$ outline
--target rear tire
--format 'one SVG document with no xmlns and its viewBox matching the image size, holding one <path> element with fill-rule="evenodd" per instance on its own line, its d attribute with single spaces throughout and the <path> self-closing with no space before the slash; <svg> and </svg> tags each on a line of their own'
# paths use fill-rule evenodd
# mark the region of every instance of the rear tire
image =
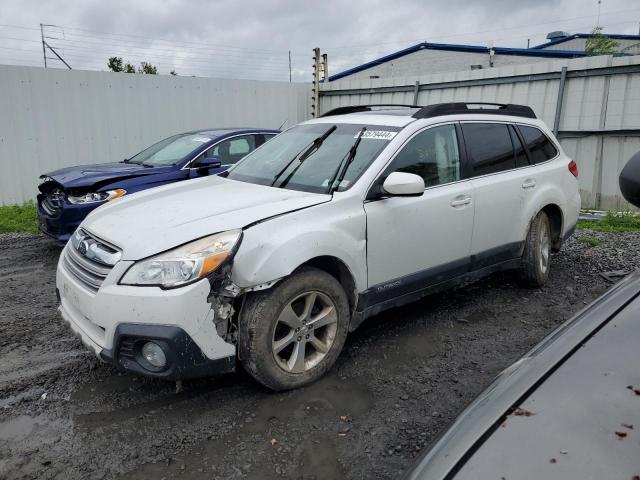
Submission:
<svg viewBox="0 0 640 480">
<path fill-rule="evenodd" d="M 262 384 L 273 390 L 284 390 L 296 388 L 309 384 L 322 376 L 333 366 L 341 351 L 347 335 L 350 317 L 349 304 L 343 288 L 333 276 L 316 268 L 304 267 L 269 290 L 253 293 L 248 296 L 239 317 L 238 356 L 246 371 Z"/>
<path fill-rule="evenodd" d="M 548 278 L 551 256 L 551 231 L 549 219 L 546 212 L 542 211 L 532 220 L 525 244 L 520 271 L 520 279 L 525 286 L 532 287 L 542 287 L 546 282 Z"/>
</svg>

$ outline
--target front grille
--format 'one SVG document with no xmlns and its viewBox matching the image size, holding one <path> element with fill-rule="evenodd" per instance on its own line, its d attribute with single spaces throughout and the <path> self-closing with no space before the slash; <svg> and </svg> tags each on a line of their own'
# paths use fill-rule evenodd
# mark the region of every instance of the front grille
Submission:
<svg viewBox="0 0 640 480">
<path fill-rule="evenodd" d="M 40 205 L 43 211 L 48 215 L 53 217 L 57 217 L 60 213 L 62 208 L 62 204 L 64 197 L 64 193 L 58 189 L 54 189 L 44 195 L 43 199 Z"/>
<path fill-rule="evenodd" d="M 64 265 L 68 272 L 72 274 L 77 280 L 94 293 L 98 291 L 107 276 L 115 264 L 119 259 L 119 251 L 108 245 L 81 229 L 74 234 L 67 248 L 63 259 Z M 96 248 L 112 256 L 113 264 L 111 265 L 96 260 L 95 254 Z M 89 259 L 88 254 L 94 257 Z"/>
</svg>

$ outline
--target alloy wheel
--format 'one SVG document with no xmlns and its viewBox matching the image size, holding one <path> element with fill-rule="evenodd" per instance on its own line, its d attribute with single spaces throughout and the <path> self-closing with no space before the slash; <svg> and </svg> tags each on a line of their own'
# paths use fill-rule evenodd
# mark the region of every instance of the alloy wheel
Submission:
<svg viewBox="0 0 640 480">
<path fill-rule="evenodd" d="M 281 312 L 274 327 L 272 342 L 272 351 L 278 365 L 285 371 L 291 373 L 302 373 L 311 369 L 320 363 L 329 351 L 335 340 L 338 322 L 336 306 L 329 296 L 319 291 L 310 291 L 297 296 L 286 305 Z"/>
</svg>

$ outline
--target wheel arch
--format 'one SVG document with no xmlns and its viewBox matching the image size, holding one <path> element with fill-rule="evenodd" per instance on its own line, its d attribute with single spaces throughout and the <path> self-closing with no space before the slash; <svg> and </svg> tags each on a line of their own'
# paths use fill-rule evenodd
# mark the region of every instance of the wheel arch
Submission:
<svg viewBox="0 0 640 480">
<path fill-rule="evenodd" d="M 551 230 L 552 241 L 551 246 L 553 251 L 559 251 L 562 245 L 563 239 L 563 234 L 562 236 L 564 221 L 564 216 L 561 207 L 554 203 L 549 203 L 543 207 L 540 211 L 544 211 L 548 217 Z"/>
<path fill-rule="evenodd" d="M 350 311 L 353 315 L 356 307 L 358 295 L 356 284 L 355 277 L 345 262 L 337 257 L 329 255 L 322 255 L 309 259 L 294 269 L 293 273 L 303 267 L 308 266 L 324 271 L 334 277 L 342 286 L 348 298 Z"/>
</svg>

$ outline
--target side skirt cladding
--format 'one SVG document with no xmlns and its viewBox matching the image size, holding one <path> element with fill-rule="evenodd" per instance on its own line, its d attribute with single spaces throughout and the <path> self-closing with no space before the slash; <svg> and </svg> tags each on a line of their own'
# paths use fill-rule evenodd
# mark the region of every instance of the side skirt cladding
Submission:
<svg viewBox="0 0 640 480">
<path fill-rule="evenodd" d="M 517 242 L 437 267 L 408 275 L 370 288 L 358 295 L 357 308 L 351 320 L 350 331 L 354 330 L 365 320 L 385 310 L 415 302 L 427 296 L 453 288 L 467 285 L 475 282 L 495 272 L 520 268 L 523 243 Z"/>
</svg>

